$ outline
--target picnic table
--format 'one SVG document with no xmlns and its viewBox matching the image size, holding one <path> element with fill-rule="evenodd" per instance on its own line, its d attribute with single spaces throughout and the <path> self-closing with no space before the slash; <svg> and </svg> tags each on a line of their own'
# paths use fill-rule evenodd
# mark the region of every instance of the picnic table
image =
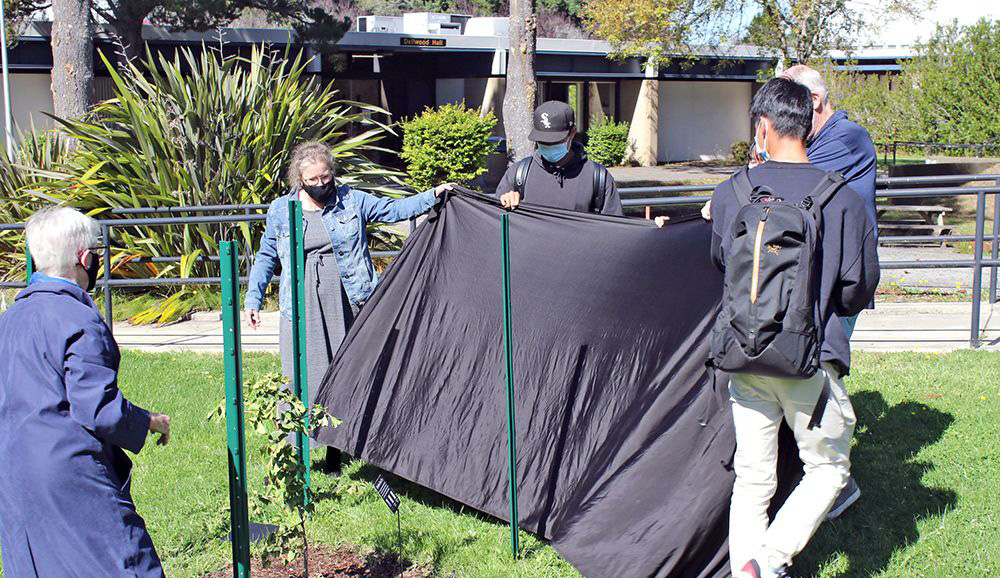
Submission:
<svg viewBox="0 0 1000 578">
<path fill-rule="evenodd" d="M 876 205 L 880 236 L 884 231 L 890 234 L 883 237 L 891 237 L 891 231 L 904 234 L 918 232 L 938 236 L 951 234 L 952 228 L 944 223 L 944 216 L 954 209 L 945 206 L 931 205 Z M 884 215 L 889 212 L 896 213 L 913 213 L 918 218 L 905 218 L 883 219 Z"/>
</svg>

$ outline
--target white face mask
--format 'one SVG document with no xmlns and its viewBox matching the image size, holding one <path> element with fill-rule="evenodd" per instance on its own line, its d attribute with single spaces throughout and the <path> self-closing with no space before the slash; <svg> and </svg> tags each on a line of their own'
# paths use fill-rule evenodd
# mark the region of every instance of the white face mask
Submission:
<svg viewBox="0 0 1000 578">
<path fill-rule="evenodd" d="M 759 145 L 757 137 L 755 130 L 754 139 L 754 144 L 757 155 L 761 160 L 763 162 L 770 160 L 770 156 L 766 149 L 766 143 L 767 135 L 765 131 L 764 141 L 763 145 Z M 763 124 L 764 120 L 761 120 L 759 124 Z"/>
</svg>

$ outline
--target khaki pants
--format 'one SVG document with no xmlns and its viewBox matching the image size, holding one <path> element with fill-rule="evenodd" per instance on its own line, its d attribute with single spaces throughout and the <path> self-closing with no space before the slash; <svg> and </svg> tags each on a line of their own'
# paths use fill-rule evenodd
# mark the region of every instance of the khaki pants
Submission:
<svg viewBox="0 0 1000 578">
<path fill-rule="evenodd" d="M 737 446 L 734 462 L 736 477 L 731 504 L 729 541 L 732 571 L 736 574 L 751 558 L 775 568 L 790 565 L 793 557 L 802 550 L 825 517 L 848 478 L 850 469 L 850 445 L 856 421 L 854 411 L 837 370 L 830 364 L 824 363 L 812 378 L 800 380 L 737 374 L 731 376 L 730 389 Z M 779 427 L 783 418 L 793 431 L 804 468 L 804 476 L 772 521 L 768 521 L 767 510 L 776 489 L 777 442 Z M 829 381 L 831 392 L 820 425 L 811 431 L 807 427 L 825 380 Z"/>
</svg>

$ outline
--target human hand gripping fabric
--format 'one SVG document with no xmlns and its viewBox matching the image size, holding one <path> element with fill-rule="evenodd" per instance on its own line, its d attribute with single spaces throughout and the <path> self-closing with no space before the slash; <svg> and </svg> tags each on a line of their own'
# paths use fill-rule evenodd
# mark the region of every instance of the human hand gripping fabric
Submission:
<svg viewBox="0 0 1000 578">
<path fill-rule="evenodd" d="M 501 196 L 500 199 L 501 206 L 509 210 L 514 210 L 519 205 L 520 199 L 520 194 L 515 191 L 510 191 Z"/>
<path fill-rule="evenodd" d="M 438 186 L 434 189 L 435 195 L 436 197 L 440 197 L 446 191 L 453 190 L 456 185 L 458 184 L 454 183 L 445 183 L 447 184 L 442 184 Z"/>
<path fill-rule="evenodd" d="M 150 418 L 149 431 L 152 433 L 160 434 L 160 437 L 156 440 L 156 444 L 165 446 L 168 443 L 170 435 L 170 416 L 163 414 L 151 414 Z"/>
</svg>

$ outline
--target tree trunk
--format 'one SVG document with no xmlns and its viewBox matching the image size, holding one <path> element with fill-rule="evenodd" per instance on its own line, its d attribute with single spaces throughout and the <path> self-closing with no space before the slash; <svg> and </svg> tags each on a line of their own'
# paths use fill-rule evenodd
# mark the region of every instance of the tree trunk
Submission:
<svg viewBox="0 0 1000 578">
<path fill-rule="evenodd" d="M 536 87 L 534 62 L 536 49 L 536 27 L 535 0 L 510 0 L 509 29 L 510 47 L 507 71 L 507 82 L 503 105 L 503 118 L 509 159 L 513 161 L 531 154 L 533 146 L 528 138 L 532 125 L 532 115 L 535 103 Z"/>
<path fill-rule="evenodd" d="M 85 114 L 92 99 L 93 87 L 93 32 L 90 13 L 90 0 L 52 0 L 53 23 L 51 40 L 53 61 L 51 85 L 55 115 L 62 118 L 80 118 Z"/>
</svg>

